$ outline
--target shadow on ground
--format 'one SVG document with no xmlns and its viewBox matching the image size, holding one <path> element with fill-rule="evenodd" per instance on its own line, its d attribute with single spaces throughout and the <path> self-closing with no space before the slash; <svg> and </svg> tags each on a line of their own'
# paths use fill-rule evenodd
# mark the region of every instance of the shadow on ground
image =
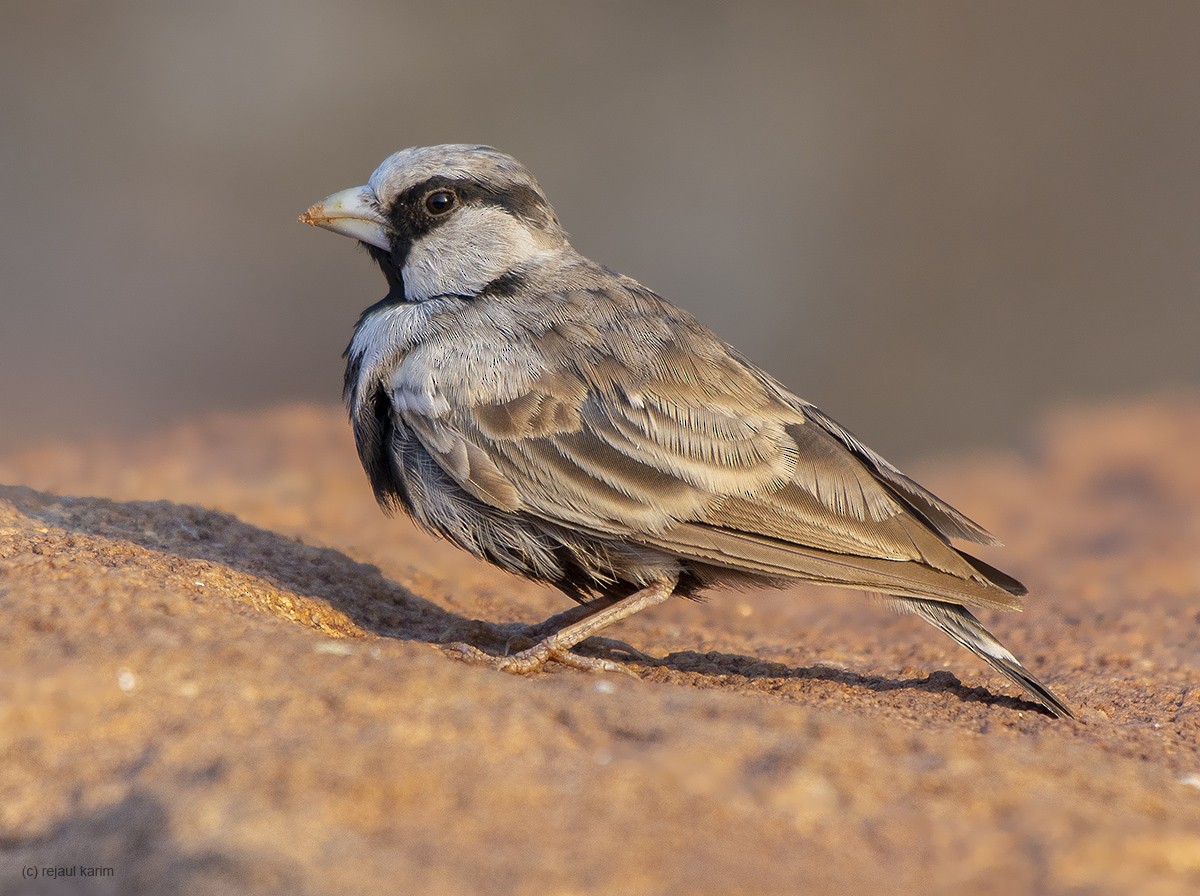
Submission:
<svg viewBox="0 0 1200 896">
<path fill-rule="evenodd" d="M 358 629 L 378 636 L 438 645 L 464 641 L 492 653 L 514 652 L 532 645 L 532 626 L 470 619 L 444 609 L 383 576 L 376 566 L 357 562 L 338 550 L 316 546 L 244 522 L 230 514 L 168 501 L 115 501 L 103 498 L 56 496 L 22 487 L 0 486 L 0 499 L 46 528 L 56 528 L 93 541 L 136 545 L 170 567 L 175 559 L 184 558 L 218 565 L 268 585 L 280 593 L 319 601 L 347 617 Z M 737 654 L 676 652 L 662 658 L 650 657 L 608 638 L 593 638 L 578 646 L 582 654 L 608 658 L 632 668 L 641 667 L 712 676 L 829 681 L 874 692 L 901 690 L 951 694 L 959 699 L 1025 711 L 1045 711 L 1036 703 L 994 694 L 981 687 L 966 687 L 949 672 L 936 672 L 924 678 L 897 680 L 820 666 L 794 667 Z M 279 601 L 266 601 L 268 610 L 279 607 Z M 294 612 L 278 614 L 297 622 Z M 582 617 L 587 611 L 581 607 L 571 616 Z M 328 632 L 330 625 L 315 626 Z"/>
</svg>

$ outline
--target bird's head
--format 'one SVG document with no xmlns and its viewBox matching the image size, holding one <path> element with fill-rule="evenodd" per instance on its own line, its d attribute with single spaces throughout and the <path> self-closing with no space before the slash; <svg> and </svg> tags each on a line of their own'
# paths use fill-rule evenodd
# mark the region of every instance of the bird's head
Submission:
<svg viewBox="0 0 1200 896">
<path fill-rule="evenodd" d="M 566 236 L 536 180 L 520 162 L 488 146 L 444 145 L 404 149 L 385 160 L 362 186 L 337 192 L 309 208 L 299 220 L 360 240 L 381 267 L 396 298 L 417 303 L 440 295 L 475 296 L 522 264 L 543 254 L 560 251 L 567 246 Z"/>
</svg>

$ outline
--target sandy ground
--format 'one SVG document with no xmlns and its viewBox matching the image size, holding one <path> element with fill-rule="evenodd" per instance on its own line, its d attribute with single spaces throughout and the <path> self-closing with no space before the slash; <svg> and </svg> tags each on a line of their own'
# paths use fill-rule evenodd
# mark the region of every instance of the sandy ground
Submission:
<svg viewBox="0 0 1200 896">
<path fill-rule="evenodd" d="M 1010 546 L 985 556 L 1030 583 L 1033 594 L 1025 614 L 986 617 L 1006 643 L 1080 712 L 1080 722 L 1053 721 L 939 632 L 848 592 L 832 590 L 716 594 L 705 604 L 678 600 L 624 622 L 611 633 L 659 659 L 630 664 L 641 680 L 560 670 L 522 679 L 448 659 L 436 645 L 463 638 L 499 652 L 519 628 L 568 606 L 565 597 L 494 570 L 377 511 L 338 410 L 306 407 L 202 421 L 147 438 L 42 447 L 0 461 L 0 894 L 417 893 L 1198 893 L 1200 876 L 1200 399 L 1174 396 L 1060 413 L 1039 428 L 1023 453 L 928 464 L 911 472 L 1005 538 Z"/>
</svg>

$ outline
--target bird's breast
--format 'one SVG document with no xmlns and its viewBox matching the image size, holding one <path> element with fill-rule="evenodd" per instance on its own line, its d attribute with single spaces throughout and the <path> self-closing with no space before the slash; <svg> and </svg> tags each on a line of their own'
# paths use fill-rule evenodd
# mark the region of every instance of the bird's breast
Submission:
<svg viewBox="0 0 1200 896">
<path fill-rule="evenodd" d="M 449 400 L 440 387 L 437 367 L 421 352 L 409 353 L 399 361 L 387 383 L 392 405 L 395 411 L 402 416 L 406 415 L 435 419 L 448 415 L 451 408 Z"/>
</svg>

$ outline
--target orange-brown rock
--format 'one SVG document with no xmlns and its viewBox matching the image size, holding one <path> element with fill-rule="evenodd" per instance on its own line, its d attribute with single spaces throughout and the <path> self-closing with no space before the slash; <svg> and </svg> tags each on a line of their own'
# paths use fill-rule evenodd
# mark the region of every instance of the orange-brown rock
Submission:
<svg viewBox="0 0 1200 896">
<path fill-rule="evenodd" d="M 0 460 L 0 893 L 697 893 L 1200 893 L 1200 400 L 1174 396 L 1060 413 L 1043 425 L 1026 450 L 911 471 L 1009 542 L 986 558 L 1027 581 L 1033 592 L 1024 616 L 987 616 L 993 631 L 1080 712 L 1080 723 L 1049 720 L 964 651 L 917 620 L 895 616 L 855 594 L 829 590 L 715 594 L 705 603 L 674 601 L 622 623 L 611 634 L 660 659 L 630 664 L 642 680 L 557 670 L 526 679 L 464 665 L 439 653 L 436 644 L 465 639 L 499 651 L 528 623 L 568 606 L 561 595 L 501 573 L 377 511 L 338 410 L 304 407 L 203 420 L 150 437 L 42 447 Z M 76 877 L 46 878 L 51 867 L 75 868 Z M 82 868 L 112 868 L 111 876 L 83 878 Z"/>
</svg>

